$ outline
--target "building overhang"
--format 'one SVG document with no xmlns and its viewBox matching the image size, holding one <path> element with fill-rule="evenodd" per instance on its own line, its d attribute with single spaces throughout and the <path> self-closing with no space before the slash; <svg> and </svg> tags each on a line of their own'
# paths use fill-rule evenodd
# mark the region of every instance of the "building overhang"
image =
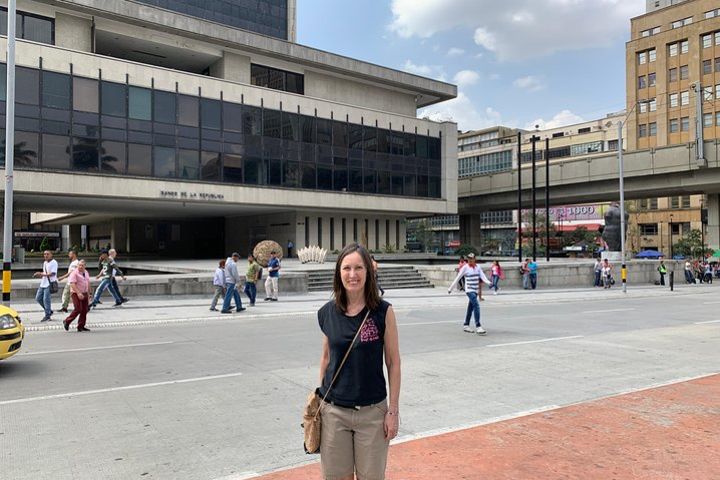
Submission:
<svg viewBox="0 0 720 480">
<path fill-rule="evenodd" d="M 171 180 L 135 177 L 101 175 L 78 172 L 59 172 L 16 170 L 14 174 L 14 211 L 67 213 L 83 218 L 120 217 L 133 218 L 187 218 L 241 216 L 293 211 L 342 212 L 410 216 L 454 213 L 458 205 L 455 201 L 410 197 L 394 197 L 361 193 L 323 191 Z"/>
<path fill-rule="evenodd" d="M 402 90 L 415 95 L 418 109 L 424 107 L 455 98 L 457 94 L 457 87 L 451 84 L 335 54 L 275 38 L 227 26 L 144 4 L 129 1 L 85 0 L 36 0 L 43 3 L 85 14 L 92 17 L 96 16 L 134 25 L 200 40 L 230 49 L 256 53 L 330 73 L 386 86 L 393 89 Z"/>
</svg>

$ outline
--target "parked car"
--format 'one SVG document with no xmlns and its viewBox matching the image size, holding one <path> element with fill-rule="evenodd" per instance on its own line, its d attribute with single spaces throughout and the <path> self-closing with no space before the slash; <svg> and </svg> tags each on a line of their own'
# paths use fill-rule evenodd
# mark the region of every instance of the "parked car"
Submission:
<svg viewBox="0 0 720 480">
<path fill-rule="evenodd" d="M 8 358 L 16 354 L 20 349 L 25 333 L 25 328 L 21 321 L 20 317 L 16 311 L 8 307 L 0 305 L 0 360 Z"/>
</svg>

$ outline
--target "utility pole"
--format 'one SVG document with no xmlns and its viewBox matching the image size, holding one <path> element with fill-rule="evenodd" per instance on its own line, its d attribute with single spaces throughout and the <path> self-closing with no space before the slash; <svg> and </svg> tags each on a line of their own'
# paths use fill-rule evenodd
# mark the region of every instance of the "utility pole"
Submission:
<svg viewBox="0 0 720 480">
<path fill-rule="evenodd" d="M 14 134 L 15 112 L 15 45 L 16 23 L 16 0 L 8 0 L 7 49 L 7 81 L 6 106 L 5 173 L 3 251 L 2 300 L 2 304 L 10 306 L 11 288 L 13 226 L 13 184 L 14 162 Z"/>
<path fill-rule="evenodd" d="M 518 185 L 518 199 L 517 222 L 518 248 L 518 260 L 521 264 L 523 259 L 522 244 L 522 159 L 521 148 L 522 134 L 518 131 L 517 138 L 517 163 Z"/>
<path fill-rule="evenodd" d="M 623 122 L 618 122 L 618 138 L 619 140 L 618 151 L 619 185 L 620 195 L 621 237 L 621 271 L 622 287 L 623 293 L 627 293 L 627 273 L 625 245 L 626 222 L 625 215 L 624 175 L 623 150 L 623 135 L 622 131 L 623 127 Z"/>
<path fill-rule="evenodd" d="M 695 134 L 696 152 L 696 164 L 701 167 L 708 166 L 704 155 L 704 135 L 703 112 L 704 91 L 700 82 L 699 81 L 691 86 L 695 90 L 696 104 Z"/>
<path fill-rule="evenodd" d="M 549 152 L 549 138 L 545 138 L 545 179 L 546 177 L 545 196 L 546 232 L 546 261 L 550 262 L 550 228 L 551 224 L 550 219 L 550 208 L 549 204 L 550 200 L 550 176 L 549 159 L 550 161 Z"/>
<path fill-rule="evenodd" d="M 535 262 L 537 258 L 536 225 L 536 142 L 540 140 L 540 137 L 533 135 L 530 139 L 532 146 L 532 208 L 532 244 L 533 262 Z"/>
</svg>

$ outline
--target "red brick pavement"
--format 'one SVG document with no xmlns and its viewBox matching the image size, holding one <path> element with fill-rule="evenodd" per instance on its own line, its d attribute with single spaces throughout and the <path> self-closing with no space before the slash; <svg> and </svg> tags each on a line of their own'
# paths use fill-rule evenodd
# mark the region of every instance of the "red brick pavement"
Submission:
<svg viewBox="0 0 720 480">
<path fill-rule="evenodd" d="M 514 419 L 398 444 L 391 447 L 387 480 L 443 480 L 447 479 L 518 480 L 558 480 L 562 479 L 605 480 L 643 479 L 648 480 L 720 480 L 720 374 L 699 379 L 574 405 Z M 315 480 L 321 478 L 318 463 L 261 476 L 261 480 Z"/>
</svg>

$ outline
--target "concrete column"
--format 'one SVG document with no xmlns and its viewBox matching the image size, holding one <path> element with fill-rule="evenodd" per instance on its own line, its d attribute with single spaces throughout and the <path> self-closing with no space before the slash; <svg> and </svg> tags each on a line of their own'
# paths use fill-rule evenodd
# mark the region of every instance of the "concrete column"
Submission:
<svg viewBox="0 0 720 480">
<path fill-rule="evenodd" d="M 720 194 L 708 194 L 707 199 L 708 221 L 706 235 L 706 241 L 710 249 L 717 250 L 720 246 Z"/>
<path fill-rule="evenodd" d="M 479 214 L 459 215 L 460 239 L 461 244 L 468 244 L 480 249 L 481 245 L 481 215 Z"/>
<path fill-rule="evenodd" d="M 296 9 L 297 0 L 287 0 L 287 13 L 288 21 L 287 30 L 288 36 L 287 40 L 290 42 L 296 43 L 297 39 L 296 28 L 297 22 L 297 7 Z"/>
<path fill-rule="evenodd" d="M 61 251 L 67 251 L 71 248 L 70 237 L 70 230 L 69 225 L 61 225 Z"/>
<path fill-rule="evenodd" d="M 71 248 L 74 246 L 81 249 L 83 244 L 82 240 L 81 229 L 82 225 L 69 225 L 68 228 L 69 232 L 68 233 L 69 247 Z"/>
<path fill-rule="evenodd" d="M 120 252 L 125 252 L 129 251 L 128 244 L 129 235 L 128 234 L 128 223 L 127 219 L 113 219 L 111 223 L 111 246 Z"/>
<path fill-rule="evenodd" d="M 92 34 L 92 23 L 90 19 L 78 17 L 61 13 L 56 13 L 55 20 L 55 43 L 57 46 L 85 52 L 92 52 L 93 43 Z"/>
<path fill-rule="evenodd" d="M 249 84 L 251 83 L 250 74 L 251 66 L 251 61 L 250 57 L 245 56 L 225 51 L 222 58 L 210 66 L 210 76 L 239 82 Z"/>
</svg>

